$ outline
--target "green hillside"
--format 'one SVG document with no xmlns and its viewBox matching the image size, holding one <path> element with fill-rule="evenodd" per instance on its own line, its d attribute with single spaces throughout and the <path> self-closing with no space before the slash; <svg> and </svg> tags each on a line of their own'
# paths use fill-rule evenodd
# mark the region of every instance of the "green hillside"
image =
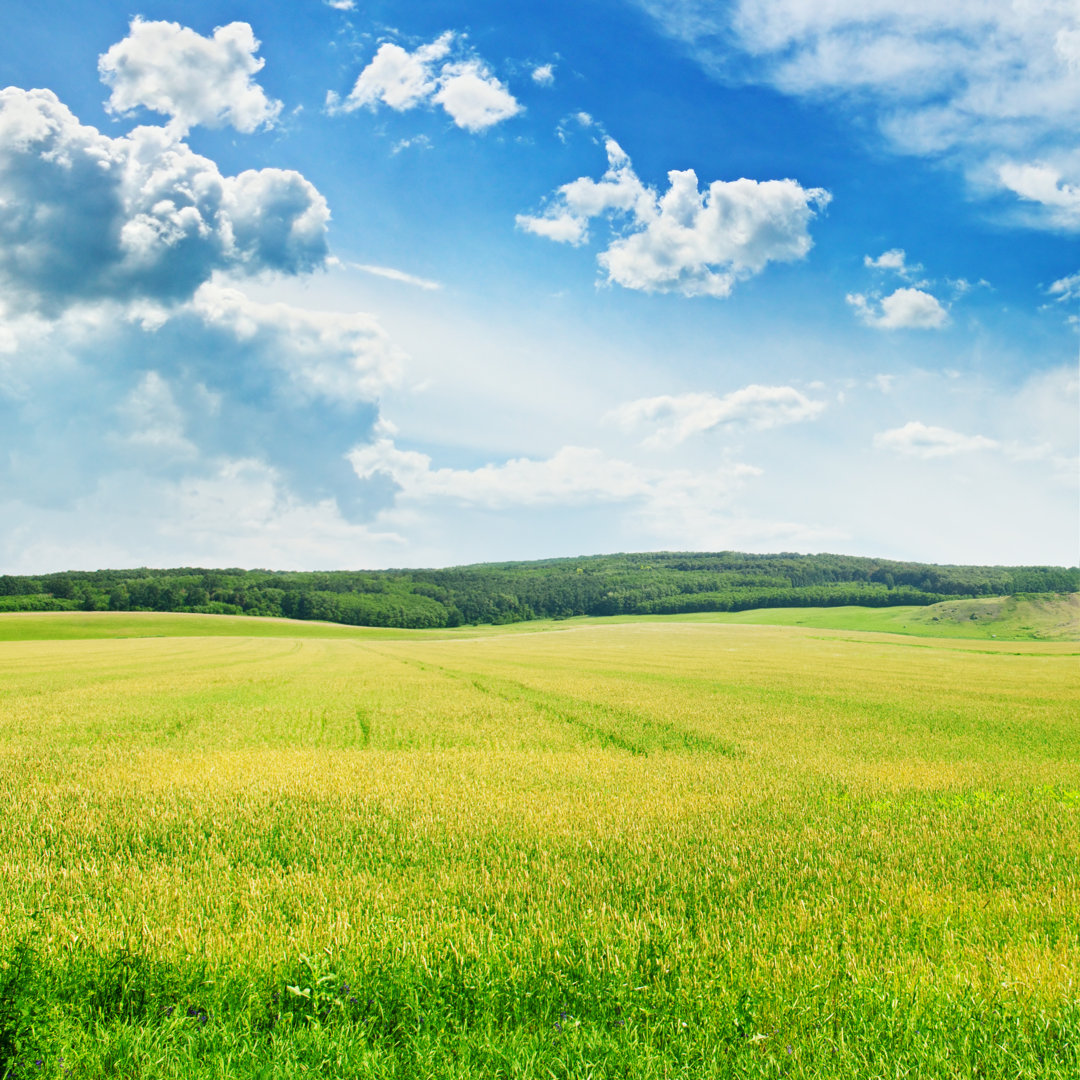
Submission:
<svg viewBox="0 0 1080 1080">
<path fill-rule="evenodd" d="M 946 638 L 1064 641 L 1080 641 L 1080 593 L 1042 595 L 1037 597 L 994 597 L 953 600 L 923 607 L 903 606 L 889 608 L 841 607 L 809 609 L 777 608 L 711 615 L 691 615 L 683 618 L 741 624 L 796 626 L 883 632 Z"/>
<path fill-rule="evenodd" d="M 590 616 L 726 613 L 775 608 L 813 609 L 852 606 L 863 608 L 923 607 L 957 599 L 1077 592 L 1080 588 L 1080 571 L 1075 568 L 935 565 L 839 555 L 658 552 L 491 564 L 435 569 L 314 572 L 195 568 L 112 570 L 55 573 L 31 577 L 0 575 L 0 612 L 99 611 L 179 612 L 209 615 L 255 615 L 362 626 L 427 629 Z"/>
<path fill-rule="evenodd" d="M 0 641 L 165 637 L 248 637 L 355 640 L 359 641 L 471 638 L 569 629 L 591 625 L 632 622 L 684 622 L 784 626 L 889 633 L 942 638 L 1054 641 L 1080 641 L 1080 593 L 1028 597 L 998 597 L 948 601 L 934 605 L 879 608 L 852 606 L 817 608 L 764 608 L 735 612 L 684 613 L 679 615 L 577 617 L 570 619 L 540 619 L 508 624 L 418 630 L 387 627 L 346 626 L 325 622 L 263 617 L 149 612 L 55 612 L 0 614 Z"/>
</svg>

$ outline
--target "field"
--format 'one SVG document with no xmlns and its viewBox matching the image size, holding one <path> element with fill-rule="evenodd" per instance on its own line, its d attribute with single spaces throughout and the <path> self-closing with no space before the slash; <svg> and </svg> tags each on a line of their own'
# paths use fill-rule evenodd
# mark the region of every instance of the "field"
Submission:
<svg viewBox="0 0 1080 1080">
<path fill-rule="evenodd" d="M 13 1077 L 1062 1077 L 1080 1076 L 1080 645 L 1066 641 L 1006 640 L 952 619 L 969 637 L 873 633 L 850 608 L 839 628 L 749 625 L 752 614 L 679 620 L 584 620 L 443 632 L 377 631 L 274 620 L 172 615 L 14 615 L 0 618 L 0 1064 Z"/>
</svg>

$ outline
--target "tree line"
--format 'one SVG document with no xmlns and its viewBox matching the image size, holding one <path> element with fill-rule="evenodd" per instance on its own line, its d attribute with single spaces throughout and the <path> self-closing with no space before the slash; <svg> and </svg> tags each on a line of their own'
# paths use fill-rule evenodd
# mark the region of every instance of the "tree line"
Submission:
<svg viewBox="0 0 1080 1080">
<path fill-rule="evenodd" d="M 442 569 L 306 572 L 193 568 L 75 571 L 32 576 L 0 575 L 0 611 L 162 611 L 257 615 L 386 627 L 434 628 L 587 615 L 654 614 L 745 610 L 764 607 L 862 605 L 926 605 L 953 598 L 1080 591 L 1080 569 L 1043 566 L 961 566 L 926 564 L 839 555 L 660 552 L 474 565 Z"/>
</svg>

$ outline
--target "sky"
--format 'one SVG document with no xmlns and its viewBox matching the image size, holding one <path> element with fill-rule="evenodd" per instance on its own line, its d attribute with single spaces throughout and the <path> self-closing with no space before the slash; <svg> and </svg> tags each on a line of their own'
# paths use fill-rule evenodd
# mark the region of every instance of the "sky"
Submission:
<svg viewBox="0 0 1080 1080">
<path fill-rule="evenodd" d="M 424 566 L 651 550 L 822 551 L 944 563 L 1077 564 L 1078 341 L 1080 334 L 1080 5 L 1074 0 L 558 0 L 510 5 L 480 0 L 145 1 L 5 0 L 0 88 L 0 572 L 186 565 L 310 569 Z"/>
</svg>

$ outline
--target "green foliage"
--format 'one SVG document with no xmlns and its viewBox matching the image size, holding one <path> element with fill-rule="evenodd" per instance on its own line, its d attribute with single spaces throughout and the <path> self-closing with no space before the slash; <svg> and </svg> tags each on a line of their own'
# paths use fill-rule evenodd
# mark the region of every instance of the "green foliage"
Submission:
<svg viewBox="0 0 1080 1080">
<path fill-rule="evenodd" d="M 149 569 L 59 573 L 30 578 L 0 577 L 0 611 L 53 610 L 186 612 L 272 616 L 370 626 L 405 628 L 441 628 L 469 624 L 502 624 L 545 618 L 701 612 L 735 612 L 757 608 L 798 607 L 929 605 L 951 598 L 1073 591 L 1080 589 L 1080 572 L 1076 568 L 943 566 L 834 555 L 758 555 L 723 552 L 627 554 L 518 563 L 483 564 L 438 570 L 283 572 L 260 570 Z"/>
<path fill-rule="evenodd" d="M 0 594 L 0 612 L 31 612 L 76 610 L 77 606 L 70 602 L 53 596 L 49 594 L 38 593 L 22 595 L 17 594 L 5 595 Z"/>
<path fill-rule="evenodd" d="M 28 1037 L 34 1006 L 32 994 L 36 954 L 28 941 L 22 940 L 11 944 L 6 955 L 0 958 L 0 1076 L 6 1080 L 18 1062 L 20 1054 L 27 1050 Z"/>
</svg>

